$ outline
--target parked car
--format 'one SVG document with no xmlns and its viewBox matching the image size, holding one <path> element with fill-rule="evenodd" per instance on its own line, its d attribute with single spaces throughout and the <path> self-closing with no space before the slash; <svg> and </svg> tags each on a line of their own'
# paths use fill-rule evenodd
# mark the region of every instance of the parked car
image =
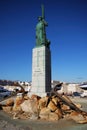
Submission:
<svg viewBox="0 0 87 130">
<path fill-rule="evenodd" d="M 73 96 L 79 96 L 82 95 L 78 92 L 73 92 Z"/>
<path fill-rule="evenodd" d="M 4 89 L 1 85 L 0 87 L 0 91 L 1 93 Z"/>
<path fill-rule="evenodd" d="M 0 97 L 3 98 L 7 97 L 12 93 L 8 91 L 9 92 L 4 92 L 0 93 Z"/>
<path fill-rule="evenodd" d="M 4 88 L 0 86 L 0 99 L 3 98 L 7 97 L 12 93 L 6 89 L 4 89 Z"/>
<path fill-rule="evenodd" d="M 81 98 L 86 97 L 87 97 L 87 90 L 86 92 L 84 91 L 81 95 L 80 93 L 80 97 L 83 97 Z"/>
</svg>

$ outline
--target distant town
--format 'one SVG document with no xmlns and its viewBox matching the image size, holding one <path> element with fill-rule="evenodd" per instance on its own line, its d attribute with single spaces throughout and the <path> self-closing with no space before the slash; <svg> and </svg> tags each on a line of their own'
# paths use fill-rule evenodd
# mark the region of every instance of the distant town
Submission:
<svg viewBox="0 0 87 130">
<path fill-rule="evenodd" d="M 86 82 L 78 83 L 67 83 L 54 80 L 52 80 L 51 83 L 51 88 L 57 88 L 55 89 L 59 92 L 58 93 L 62 94 L 63 93 L 67 95 L 73 96 L 77 96 L 86 97 L 87 95 L 87 80 Z M 16 89 L 20 89 L 19 85 L 20 86 L 22 86 L 26 92 L 30 93 L 33 86 L 32 87 L 32 82 L 30 81 L 31 82 L 19 81 L 4 80 L 0 80 L 0 98 L 2 96 L 8 96 L 10 91 L 11 92 L 12 92 Z M 5 91 L 8 91 L 8 93 L 6 92 L 5 94 Z M 4 92 L 3 95 L 1 92 Z"/>
</svg>

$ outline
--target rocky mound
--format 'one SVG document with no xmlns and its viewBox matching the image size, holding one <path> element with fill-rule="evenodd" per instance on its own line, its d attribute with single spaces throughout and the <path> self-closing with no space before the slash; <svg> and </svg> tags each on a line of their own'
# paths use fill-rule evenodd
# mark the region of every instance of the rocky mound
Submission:
<svg viewBox="0 0 87 130">
<path fill-rule="evenodd" d="M 5 105 L 0 105 L 0 108 L 4 109 L 2 110 L 10 114 L 13 118 L 14 119 L 28 119 L 37 120 L 35 119 L 51 121 L 56 121 L 62 118 L 66 118 L 75 120 L 78 123 L 87 123 L 87 113 L 81 110 L 80 111 L 81 105 L 79 104 L 75 104 L 65 95 L 60 95 L 56 92 L 55 92 L 51 95 L 53 96 L 40 97 L 36 95 L 31 95 L 33 96 L 29 97 L 26 95 L 17 96 L 15 100 L 14 100 L 11 98 L 7 100 Z"/>
</svg>

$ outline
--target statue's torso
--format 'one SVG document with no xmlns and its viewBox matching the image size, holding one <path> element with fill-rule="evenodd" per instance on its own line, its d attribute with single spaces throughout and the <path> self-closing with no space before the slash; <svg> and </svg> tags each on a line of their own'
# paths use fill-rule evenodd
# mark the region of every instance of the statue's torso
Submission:
<svg viewBox="0 0 87 130">
<path fill-rule="evenodd" d="M 41 21 L 37 24 L 36 29 L 36 39 L 37 37 L 36 41 L 39 46 L 40 43 L 40 45 L 45 42 L 45 26 L 43 21 Z"/>
</svg>

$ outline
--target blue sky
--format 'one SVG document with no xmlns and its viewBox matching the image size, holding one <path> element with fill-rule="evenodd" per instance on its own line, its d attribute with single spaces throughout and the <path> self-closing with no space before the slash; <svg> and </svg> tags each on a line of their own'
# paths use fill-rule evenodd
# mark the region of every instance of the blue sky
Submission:
<svg viewBox="0 0 87 130">
<path fill-rule="evenodd" d="M 18 80 L 29 81 L 32 79 L 32 50 L 35 46 L 35 29 L 37 22 L 38 22 L 37 17 L 41 15 L 41 4 L 43 3 L 45 7 L 45 18 L 48 23 L 48 26 L 46 30 L 47 32 L 47 37 L 51 42 L 51 47 L 50 45 L 51 53 L 52 75 L 52 79 L 57 80 L 68 82 L 72 82 L 87 81 L 87 59 L 86 61 L 87 55 L 87 1 L 85 0 L 30 0 L 0 0 L 0 79 Z"/>
</svg>

